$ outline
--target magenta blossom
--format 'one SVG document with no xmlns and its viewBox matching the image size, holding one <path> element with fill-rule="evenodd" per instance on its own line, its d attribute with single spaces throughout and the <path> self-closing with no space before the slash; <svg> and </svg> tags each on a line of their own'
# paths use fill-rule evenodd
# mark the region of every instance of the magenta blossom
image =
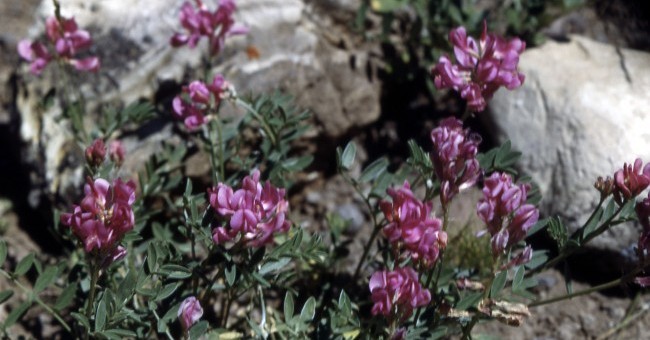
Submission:
<svg viewBox="0 0 650 340">
<path fill-rule="evenodd" d="M 106 156 L 106 147 L 103 140 L 100 138 L 94 140 L 92 144 L 86 148 L 85 153 L 86 160 L 89 165 L 95 167 L 99 166 L 103 163 Z"/>
<path fill-rule="evenodd" d="M 429 291 L 423 288 L 419 282 L 417 274 L 413 269 L 409 267 L 397 269 L 393 271 L 377 271 L 370 277 L 369 286 L 374 304 L 371 310 L 372 315 L 376 315 L 380 314 L 392 320 L 403 321 L 409 317 L 415 308 L 421 307 L 427 305 L 431 300 L 431 295 Z"/>
<path fill-rule="evenodd" d="M 634 165 L 625 163 L 622 169 L 618 170 L 614 175 L 614 179 L 615 187 L 613 191 L 614 197 L 617 203 L 622 204 L 624 200 L 629 200 L 639 195 L 643 191 L 650 186 L 650 162 L 643 167 L 643 163 L 641 159 L 637 158 L 634 163 Z"/>
<path fill-rule="evenodd" d="M 637 202 L 635 208 L 638 219 L 643 229 L 640 235 L 638 243 L 638 254 L 642 262 L 643 262 L 647 252 L 650 246 L 650 194 L 649 192 L 648 197 L 639 202 Z"/>
<path fill-rule="evenodd" d="M 196 47 L 201 37 L 207 37 L 209 41 L 211 55 L 215 55 L 219 53 L 225 44 L 225 39 L 230 36 L 244 34 L 248 32 L 247 27 L 236 25 L 234 21 L 233 14 L 236 8 L 234 0 L 220 0 L 218 8 L 212 13 L 200 0 L 195 0 L 197 10 L 190 2 L 186 2 L 181 6 L 180 18 L 181 24 L 187 32 L 186 34 L 178 33 L 174 34 L 170 41 L 171 45 L 175 47 L 186 45 L 186 44 L 192 48 Z"/>
<path fill-rule="evenodd" d="M 440 196 L 441 202 L 445 207 L 460 190 L 471 186 L 475 184 L 481 172 L 480 166 L 476 157 L 481 139 L 478 134 L 470 133 L 469 129 L 463 129 L 463 123 L 458 119 L 451 117 L 441 121 L 439 126 L 432 130 L 431 134 L 434 150 L 431 157 L 437 176 L 441 183 L 441 191 Z"/>
<path fill-rule="evenodd" d="M 181 323 L 183 329 L 186 333 L 191 327 L 194 324 L 201 318 L 203 314 L 203 310 L 198 300 L 193 296 L 192 296 L 185 299 L 181 304 L 178 311 L 178 317 Z"/>
<path fill-rule="evenodd" d="M 537 222 L 539 215 L 538 209 L 531 204 L 526 203 L 529 185 L 525 184 L 518 185 L 514 185 L 509 174 L 495 172 L 489 177 L 485 179 L 483 190 L 484 197 L 480 199 L 477 205 L 477 211 L 480 218 L 487 226 L 487 230 L 492 237 L 491 239 L 493 254 L 495 256 L 502 254 L 506 249 L 517 243 L 525 238 L 530 227 Z"/>
<path fill-rule="evenodd" d="M 126 152 L 124 147 L 122 143 L 117 140 L 113 140 L 109 145 L 109 153 L 110 159 L 118 165 L 121 165 L 124 161 Z"/>
<path fill-rule="evenodd" d="M 494 34 L 487 34 L 487 25 L 484 21 L 483 31 L 478 44 L 474 38 L 468 37 L 464 27 L 458 27 L 450 32 L 449 39 L 453 46 L 456 64 L 453 64 L 449 57 L 445 55 L 441 56 L 438 63 L 432 70 L 435 85 L 437 89 L 451 88 L 460 93 L 462 98 L 467 99 L 469 111 L 477 112 L 485 110 L 486 103 L 501 86 L 505 87 L 510 90 L 520 87 L 524 81 L 524 75 L 518 71 L 517 67 L 519 60 L 519 55 L 525 50 L 525 43 L 517 38 L 508 41 Z"/>
<path fill-rule="evenodd" d="M 19 53 L 22 58 L 30 62 L 30 69 L 33 74 L 40 74 L 50 61 L 54 59 L 59 59 L 64 61 L 81 71 L 98 71 L 100 64 L 98 57 L 88 57 L 81 59 L 75 58 L 76 54 L 89 48 L 92 44 L 92 40 L 90 35 L 87 31 L 79 29 L 74 19 L 50 17 L 46 21 L 46 32 L 50 43 L 55 54 L 50 53 L 45 45 L 39 42 L 33 42 L 29 40 L 24 40 L 20 41 L 17 48 Z"/>
<path fill-rule="evenodd" d="M 257 169 L 252 174 L 243 179 L 241 188 L 235 191 L 230 187 L 222 183 L 208 190 L 210 206 L 221 216 L 229 220 L 226 225 L 217 227 L 213 231 L 213 239 L 215 243 L 220 244 L 230 241 L 240 237 L 239 241 L 254 247 L 260 247 L 272 242 L 275 233 L 289 231 L 290 224 L 285 217 L 288 210 L 288 203 L 285 198 L 285 190 L 281 188 L 275 188 L 269 181 L 263 185 L 259 182 L 260 173 Z"/>
<path fill-rule="evenodd" d="M 447 243 L 447 235 L 442 229 L 442 222 L 438 219 L 431 216 L 432 202 L 425 204 L 416 198 L 410 189 L 410 184 L 406 180 L 403 187 L 397 189 L 389 188 L 386 193 L 392 198 L 392 202 L 382 200 L 379 204 L 388 223 L 383 229 L 383 233 L 388 239 L 396 250 L 404 249 L 404 255 L 409 256 L 426 267 L 432 267 L 438 258 L 440 250 L 445 248 Z"/>
<path fill-rule="evenodd" d="M 133 229 L 134 223 L 133 204 L 135 200 L 135 185 L 133 181 L 124 182 L 118 178 L 111 184 L 105 180 L 100 178 L 93 181 L 89 179 L 84 188 L 85 196 L 79 205 L 74 205 L 72 213 L 65 213 L 61 215 L 61 223 L 72 228 L 72 231 L 83 244 L 86 252 L 97 251 L 101 258 L 109 262 L 122 258 L 126 254 L 126 250 L 118 245 L 125 233 Z"/>
<path fill-rule="evenodd" d="M 183 87 L 182 94 L 175 97 L 172 102 L 173 112 L 175 117 L 183 120 L 188 130 L 195 130 L 206 123 L 206 117 L 209 113 L 210 109 L 218 107 L 221 100 L 227 97 L 231 87 L 229 83 L 219 74 L 214 77 L 212 84 L 207 84 L 200 81 L 193 81 L 187 86 Z"/>
</svg>

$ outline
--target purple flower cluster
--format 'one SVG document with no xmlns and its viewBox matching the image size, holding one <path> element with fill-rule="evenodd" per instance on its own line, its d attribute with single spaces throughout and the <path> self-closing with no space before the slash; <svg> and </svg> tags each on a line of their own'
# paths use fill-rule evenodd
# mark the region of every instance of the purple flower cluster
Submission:
<svg viewBox="0 0 650 340">
<path fill-rule="evenodd" d="M 526 203 L 529 185 L 525 184 L 517 185 L 513 184 L 512 179 L 507 173 L 495 173 L 485 179 L 483 190 L 484 197 L 480 199 L 477 205 L 478 215 L 487 226 L 487 230 L 492 237 L 491 240 L 493 255 L 497 256 L 501 254 L 509 247 L 524 239 L 531 226 L 536 223 L 539 217 L 538 209 L 534 205 Z"/>
<path fill-rule="evenodd" d="M 86 148 L 85 153 L 86 160 L 88 164 L 94 167 L 100 166 L 104 161 L 106 157 L 107 149 L 105 144 L 102 139 L 99 138 L 94 140 L 90 146 Z M 110 159 L 118 165 L 120 165 L 123 163 L 125 156 L 125 151 L 124 147 L 120 141 L 114 140 L 109 144 L 108 151 Z"/>
<path fill-rule="evenodd" d="M 641 259 L 645 258 L 646 253 L 649 248 L 650 244 L 650 192 L 646 198 L 636 204 L 635 208 L 638 219 L 643 228 L 639 238 L 638 245 L 638 249 L 639 255 Z"/>
<path fill-rule="evenodd" d="M 218 8 L 212 13 L 200 0 L 195 0 L 197 9 L 189 2 L 185 2 L 181 8 L 180 17 L 181 25 L 186 29 L 187 33 L 177 33 L 173 35 L 170 41 L 171 45 L 175 47 L 182 46 L 188 44 L 192 49 L 196 46 L 201 37 L 208 37 L 209 41 L 211 55 L 215 55 L 219 53 L 224 46 L 226 37 L 234 35 L 244 34 L 248 32 L 247 27 L 235 25 L 233 14 L 236 9 L 236 5 L 234 0 L 220 0 Z"/>
<path fill-rule="evenodd" d="M 72 213 L 65 213 L 61 215 L 61 223 L 70 227 L 77 238 L 84 243 L 85 252 L 99 251 L 100 258 L 109 263 L 120 259 L 126 254 L 126 250 L 118 244 L 127 231 L 133 230 L 134 222 L 134 216 L 132 206 L 136 198 L 135 193 L 136 186 L 133 181 L 124 182 L 118 178 L 111 184 L 106 180 L 99 178 L 93 181 L 89 179 L 84 188 L 85 196 L 79 205 L 74 205 Z"/>
<path fill-rule="evenodd" d="M 634 163 L 634 165 L 625 163 L 622 169 L 618 170 L 614 175 L 614 181 L 615 187 L 613 191 L 614 197 L 619 204 L 623 204 L 623 201 L 631 199 L 639 195 L 643 191 L 650 186 L 650 162 L 643 167 L 643 163 L 641 159 L 637 158 Z"/>
<path fill-rule="evenodd" d="M 285 190 L 281 188 L 275 188 L 269 181 L 262 185 L 259 180 L 260 174 L 259 170 L 254 170 L 252 174 L 243 179 L 241 189 L 235 191 L 230 187 L 222 183 L 208 190 L 210 206 L 220 215 L 229 219 L 227 226 L 221 226 L 213 229 L 213 239 L 215 243 L 220 244 L 233 240 L 239 236 L 241 242 L 254 247 L 260 247 L 272 242 L 274 233 L 287 232 L 291 224 L 284 218 L 288 210 L 288 203 L 285 198 Z"/>
<path fill-rule="evenodd" d="M 192 296 L 185 299 L 181 304 L 178 311 L 178 317 L 181 323 L 182 328 L 186 332 L 190 329 L 192 325 L 196 323 L 203 315 L 203 310 L 198 300 L 193 296 Z"/>
<path fill-rule="evenodd" d="M 372 315 L 376 315 L 380 314 L 392 319 L 396 318 L 401 321 L 409 317 L 414 309 L 420 307 L 427 305 L 431 300 L 431 295 L 429 291 L 423 288 L 419 282 L 416 271 L 409 267 L 397 269 L 393 271 L 379 271 L 374 273 L 371 277 L 369 283 L 369 287 L 374 305 L 371 310 Z"/>
<path fill-rule="evenodd" d="M 174 115 L 177 119 L 182 119 L 186 127 L 190 130 L 195 130 L 206 123 L 206 117 L 210 108 L 216 108 L 224 97 L 229 88 L 229 85 L 222 75 L 218 74 L 213 79 L 212 84 L 207 84 L 201 81 L 192 81 L 188 86 L 183 87 L 182 94 L 175 97 L 172 103 Z"/>
<path fill-rule="evenodd" d="M 434 148 L 432 155 L 433 164 L 437 175 L 441 183 L 441 202 L 445 207 L 457 193 L 462 189 L 474 185 L 479 177 L 481 170 L 478 161 L 476 157 L 481 139 L 478 134 L 470 133 L 468 129 L 463 129 L 463 123 L 457 119 L 452 117 L 443 120 L 438 127 L 432 130 L 431 137 Z"/>
<path fill-rule="evenodd" d="M 30 71 L 34 74 L 40 74 L 50 61 L 56 59 L 60 59 L 70 64 L 78 70 L 83 71 L 98 71 L 100 64 L 98 57 L 87 57 L 79 60 L 74 56 L 79 52 L 89 48 L 92 44 L 92 40 L 89 32 L 79 29 L 74 19 L 50 17 L 46 21 L 46 32 L 56 54 L 54 56 L 43 43 L 26 40 L 20 41 L 17 47 L 18 52 L 22 58 L 30 62 Z"/>
<path fill-rule="evenodd" d="M 438 63 L 432 70 L 435 85 L 437 89 L 451 88 L 459 92 L 462 98 L 467 100 L 469 109 L 473 112 L 484 111 L 487 102 L 502 85 L 510 90 L 520 87 L 524 81 L 524 75 L 518 71 L 517 67 L 519 60 L 519 55 L 525 50 L 525 43 L 517 38 L 507 41 L 503 38 L 496 35 L 487 33 L 487 24 L 484 23 L 483 31 L 478 42 L 472 37 L 468 37 L 464 27 L 458 27 L 450 32 L 449 39 L 453 46 L 456 64 L 453 64 L 449 57 L 445 55 L 441 56 Z"/>
<path fill-rule="evenodd" d="M 383 232 L 395 249 L 404 248 L 406 255 L 428 268 L 432 267 L 438 258 L 440 250 L 445 248 L 447 243 L 447 235 L 442 229 L 442 223 L 439 219 L 430 216 L 432 207 L 432 202 L 426 204 L 416 198 L 410 189 L 409 183 L 405 182 L 403 187 L 397 189 L 389 188 L 387 192 L 393 202 L 381 201 L 379 205 L 389 223 L 383 228 Z"/>
</svg>

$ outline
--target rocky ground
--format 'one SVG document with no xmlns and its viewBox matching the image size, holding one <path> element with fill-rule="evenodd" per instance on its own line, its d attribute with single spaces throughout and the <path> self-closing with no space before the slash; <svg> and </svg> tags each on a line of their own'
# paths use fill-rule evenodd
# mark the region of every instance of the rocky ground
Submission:
<svg viewBox="0 0 650 340">
<path fill-rule="evenodd" d="M 293 218 L 314 230 L 322 230 L 327 212 L 334 212 L 349 221 L 349 233 L 357 237 L 352 254 L 359 252 L 369 224 L 367 213 L 353 192 L 333 170 L 333 148 L 353 138 L 360 147 L 361 161 L 371 160 L 387 152 L 393 165 L 403 162 L 406 156 L 405 141 L 411 138 L 426 142 L 427 133 L 454 102 L 432 108 L 427 99 L 386 83 L 379 75 L 381 49 L 378 44 L 366 43 L 346 27 L 356 8 L 345 1 L 291 1 L 282 3 L 270 1 L 242 1 L 243 17 L 252 21 L 267 14 L 255 14 L 258 2 L 280 7 L 278 23 L 272 18 L 253 26 L 252 40 L 239 43 L 240 48 L 252 43 L 276 63 L 266 64 L 249 60 L 242 65 L 228 64 L 225 69 L 244 87 L 247 83 L 256 84 L 256 90 L 269 90 L 279 87 L 296 95 L 300 106 L 313 110 L 318 128 L 309 138 L 317 160 L 300 191 L 293 194 L 292 207 L 302 206 Z M 52 247 L 50 226 L 51 184 L 44 182 L 45 170 L 38 167 L 49 160 L 45 147 L 34 153 L 31 144 L 20 131 L 26 118 L 20 109 L 21 96 L 30 97 L 15 49 L 17 41 L 31 32 L 40 0 L 8 0 L 0 1 L 0 117 L 0 145 L 4 146 L 0 152 L 0 236 L 10 244 L 9 266 L 29 252 L 37 252 L 44 261 L 57 261 L 62 252 Z M 631 287 L 623 287 L 605 294 L 596 293 L 549 305 L 531 308 L 531 317 L 518 329 L 492 322 L 478 327 L 477 333 L 502 339 L 646 339 L 645 327 L 650 321 L 650 299 Z M 648 48 L 647 36 L 636 34 L 648 24 L 634 22 L 636 30 L 618 24 L 625 10 L 603 8 L 603 4 L 571 13 L 549 28 L 549 35 L 558 37 L 571 33 L 578 33 L 622 47 Z M 57 328 L 51 320 L 34 309 L 14 331 L 36 338 L 50 338 Z M 149 52 L 128 50 L 157 65 L 148 71 L 161 69 L 172 78 L 181 78 L 184 70 L 176 64 L 198 62 L 190 60 L 147 59 L 163 53 L 154 49 Z M 556 270 L 541 273 L 538 295 L 545 299 L 565 292 L 565 278 Z M 584 261 L 572 264 L 580 279 L 573 283 L 573 290 L 577 291 L 603 282 L 603 278 L 580 271 Z M 460 220 L 471 219 L 476 195 L 468 194 L 459 202 Z M 103 38 L 107 44 L 114 39 L 136 39 L 134 35 L 113 32 Z M 110 95 L 132 94 L 133 89 L 143 85 L 134 81 Z M 262 25 L 273 25 L 282 36 L 276 43 Z M 156 82 L 146 69 L 137 75 L 139 81 L 149 84 Z M 481 132 L 490 132 L 494 125 L 477 120 L 473 123 Z M 132 64 L 113 68 L 118 75 L 125 75 Z M 0 305 L 0 319 L 5 318 L 9 305 Z M 151 97 L 161 94 L 150 90 L 138 94 Z M 0 291 L 7 289 L 7 283 L 0 278 Z M 593 256 L 588 272 L 599 259 Z M 486 135 L 485 144 L 491 145 L 491 137 Z M 610 21 L 603 20 L 603 13 L 610 15 Z M 390 98 L 409 97 L 408 101 Z M 301 65 L 291 64 L 298 59 Z M 350 266 L 357 260 L 350 258 Z M 549 246 L 542 241 L 539 246 Z M 142 157 L 149 157 L 143 150 Z"/>
</svg>

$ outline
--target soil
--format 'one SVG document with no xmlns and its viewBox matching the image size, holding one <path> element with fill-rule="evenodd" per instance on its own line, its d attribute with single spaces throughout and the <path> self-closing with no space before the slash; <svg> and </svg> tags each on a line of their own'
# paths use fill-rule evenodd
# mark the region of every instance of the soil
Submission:
<svg viewBox="0 0 650 340">
<path fill-rule="evenodd" d="M 624 287 L 607 295 L 596 293 L 553 304 L 530 308 L 532 316 L 517 328 L 493 322 L 479 325 L 475 333 L 505 339 L 603 339 L 607 338 L 636 339 L 649 338 L 645 333 L 645 325 L 650 324 L 650 299 Z M 444 106 L 439 104 L 433 115 L 430 99 L 426 94 L 386 83 L 383 90 L 382 117 L 378 122 L 355 132 L 355 139 L 362 148 L 363 160 L 373 160 L 381 154 L 388 154 L 393 167 L 404 162 L 407 149 L 406 141 L 413 138 L 425 147 L 429 146 L 428 133 L 438 119 L 458 105 L 454 98 L 443 98 Z M 356 236 L 347 265 L 352 269 L 361 251 L 361 246 L 368 236 L 369 218 L 364 206 L 340 177 L 334 174 L 330 163 L 322 161 L 324 167 L 312 169 L 319 178 L 294 193 L 291 202 L 293 207 L 302 206 L 302 210 L 295 212 L 293 218 L 316 230 L 324 230 L 327 212 L 335 212 L 350 221 L 348 233 Z M 36 252 L 43 261 L 56 261 L 58 255 L 34 240 L 43 240 L 43 235 L 35 236 L 34 222 L 24 210 L 31 182 L 21 174 L 20 157 L 15 148 L 0 151 L 0 201 L 11 203 L 12 208 L 0 212 L 0 235 L 11 246 L 7 266 L 12 267 L 29 252 Z M 16 117 L 13 104 L 16 94 L 16 69 L 18 62 L 14 48 L 19 39 L 26 36 L 33 21 L 33 12 L 39 0 L 0 0 L 0 80 L 4 87 L 0 93 L 0 141 L 2 145 L 19 146 Z M 11 330 L 17 335 L 38 338 L 56 338 L 57 326 L 46 314 L 34 308 L 22 322 Z M 552 270 L 540 274 L 541 288 L 536 292 L 541 299 L 565 294 L 565 279 L 558 271 Z M 631 34 L 630 45 L 648 48 L 647 22 L 640 18 L 636 27 L 645 28 L 645 35 L 640 36 L 621 29 L 624 43 L 626 34 Z M 603 16 L 617 23 L 625 11 L 603 10 L 602 0 L 596 9 L 607 14 Z M 578 291 L 599 283 L 599 279 L 587 278 L 591 281 L 573 282 L 573 290 Z M 458 209 L 465 210 L 466 215 L 470 214 L 476 198 L 469 194 Z M 0 306 L 0 319 L 4 319 L 14 305 L 11 301 Z M 10 287 L 8 282 L 0 277 L 0 292 Z M 23 178 L 21 182 L 7 183 L 6 178 Z M 480 131 L 485 128 L 478 123 L 471 127 Z M 578 21 L 590 16 L 577 13 Z M 487 137 L 483 147 L 490 147 L 490 141 Z M 401 119 L 408 114 L 409 120 Z M 402 98 L 399 102 L 392 98 Z"/>
</svg>

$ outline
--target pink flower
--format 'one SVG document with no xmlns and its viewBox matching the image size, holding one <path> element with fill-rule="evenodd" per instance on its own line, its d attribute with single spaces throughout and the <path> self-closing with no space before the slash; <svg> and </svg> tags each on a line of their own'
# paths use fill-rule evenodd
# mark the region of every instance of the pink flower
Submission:
<svg viewBox="0 0 650 340">
<path fill-rule="evenodd" d="M 190 2 L 186 2 L 181 6 L 180 18 L 181 24 L 187 32 L 186 34 L 179 33 L 175 33 L 170 40 L 171 45 L 175 47 L 183 46 L 187 44 L 192 48 L 196 47 L 201 37 L 208 37 L 211 55 L 215 55 L 219 53 L 225 43 L 226 37 L 234 35 L 244 34 L 248 32 L 247 28 L 235 25 L 233 14 L 236 8 L 234 0 L 220 0 L 218 8 L 213 12 L 209 11 L 207 7 L 199 0 L 195 1 L 198 10 L 195 9 Z"/>
<path fill-rule="evenodd" d="M 174 116 L 179 119 L 182 119 L 187 129 L 192 131 L 197 129 L 206 123 L 206 115 L 209 114 L 210 109 L 218 107 L 220 102 L 224 97 L 224 93 L 229 90 L 230 83 L 226 82 L 222 75 L 219 74 L 214 77 L 212 84 L 206 84 L 200 81 L 192 81 L 189 85 L 184 87 L 181 95 L 176 96 L 173 100 L 172 104 Z"/>
<path fill-rule="evenodd" d="M 132 206 L 135 200 L 135 185 L 133 181 L 124 182 L 118 178 L 111 184 L 106 180 L 99 178 L 93 181 L 89 179 L 84 188 L 85 196 L 79 205 L 74 205 L 72 213 L 65 213 L 61 215 L 61 223 L 72 228 L 73 233 L 83 243 L 86 252 L 98 251 L 102 258 L 109 263 L 122 257 L 126 254 L 126 250 L 118 245 L 125 233 L 133 229 L 134 221 Z"/>
<path fill-rule="evenodd" d="M 210 206 L 221 216 L 229 220 L 227 225 L 218 227 L 213 230 L 213 239 L 215 243 L 220 244 L 231 241 L 240 236 L 240 241 L 253 247 L 260 247 L 272 242 L 274 233 L 287 232 L 290 226 L 285 216 L 288 210 L 288 203 L 285 198 L 285 190 L 281 188 L 276 188 L 268 182 L 263 185 L 259 182 L 260 173 L 257 169 L 251 175 L 244 178 L 242 182 L 242 188 L 235 191 L 230 187 L 222 183 L 208 190 Z"/>
<path fill-rule="evenodd" d="M 638 254 L 642 261 L 645 257 L 650 245 L 650 192 L 646 198 L 636 204 L 635 208 L 638 219 L 643 228 L 639 238 L 638 245 Z"/>
<path fill-rule="evenodd" d="M 479 163 L 476 157 L 481 139 L 479 135 L 470 133 L 469 129 L 463 129 L 463 125 L 461 121 L 453 117 L 442 120 L 438 127 L 432 130 L 431 134 L 434 150 L 431 157 L 437 176 L 441 182 L 441 203 L 446 206 L 460 190 L 471 186 L 475 184 L 479 176 L 481 171 Z"/>
<path fill-rule="evenodd" d="M 457 64 L 452 64 L 451 60 L 445 55 L 441 56 L 438 63 L 432 70 L 435 85 L 437 89 L 451 88 L 459 92 L 462 98 L 467 100 L 469 109 L 474 112 L 485 110 L 486 103 L 501 86 L 505 87 L 510 90 L 520 87 L 524 81 L 524 75 L 518 72 L 517 66 L 520 54 L 525 50 L 525 43 L 517 38 L 507 41 L 501 37 L 487 33 L 487 24 L 484 22 L 482 35 L 478 43 L 472 37 L 468 37 L 464 27 L 458 27 L 450 32 L 449 39 L 454 48 L 454 53 Z"/>
<path fill-rule="evenodd" d="M 638 157 L 634 163 L 634 165 L 625 163 L 622 169 L 618 170 L 614 175 L 614 179 L 615 187 L 613 193 L 616 200 L 619 204 L 623 204 L 623 201 L 631 199 L 637 196 L 650 185 L 650 163 L 646 164 L 642 171 L 643 161 Z"/>
<path fill-rule="evenodd" d="M 409 267 L 397 269 L 393 271 L 379 271 L 374 273 L 371 277 L 369 283 L 369 287 L 374 305 L 371 310 L 372 315 L 376 315 L 380 314 L 390 319 L 396 319 L 401 322 L 409 317 L 414 309 L 420 307 L 427 305 L 431 300 L 431 296 L 430 292 L 422 287 L 418 280 L 417 272 Z"/>
<path fill-rule="evenodd" d="M 89 32 L 79 29 L 74 19 L 50 17 L 46 21 L 46 31 L 48 38 L 53 50 L 56 52 L 55 57 L 64 61 L 81 71 L 98 71 L 100 64 L 98 57 L 89 57 L 81 59 L 74 58 L 76 54 L 89 48 L 92 44 L 92 40 Z M 26 40 L 21 40 L 18 45 L 18 52 L 24 59 L 30 62 L 30 69 L 33 74 L 40 74 L 50 61 L 54 58 L 43 44 Z"/>
<path fill-rule="evenodd" d="M 410 189 L 410 184 L 406 180 L 403 187 L 397 189 L 389 188 L 386 193 L 392 198 L 392 202 L 382 201 L 379 204 L 388 223 L 383 229 L 383 233 L 388 239 L 396 250 L 404 248 L 404 255 L 409 256 L 426 267 L 432 267 L 438 258 L 440 249 L 445 249 L 447 241 L 447 235 L 442 229 L 442 223 L 439 219 L 430 216 L 432 207 L 432 202 L 426 204 L 417 199 Z"/>
<path fill-rule="evenodd" d="M 85 153 L 86 160 L 89 165 L 95 167 L 100 166 L 104 161 L 106 154 L 106 147 L 102 139 L 99 138 L 94 140 L 90 146 L 86 148 Z"/>
<path fill-rule="evenodd" d="M 110 159 L 118 165 L 122 164 L 125 158 L 125 154 L 126 152 L 123 145 L 120 141 L 116 140 L 113 140 L 109 145 L 109 151 Z"/>
<path fill-rule="evenodd" d="M 487 226 L 487 230 L 492 236 L 491 240 L 493 253 L 496 256 L 504 252 L 505 249 L 517 243 L 525 238 L 528 231 L 532 225 L 536 223 L 539 217 L 539 213 L 537 208 L 530 204 L 526 204 L 527 197 L 528 185 L 524 184 L 517 186 L 512 183 L 512 178 L 508 174 L 495 172 L 489 177 L 485 179 L 483 190 L 484 197 L 480 199 L 477 205 L 477 211 L 479 216 Z"/>
<path fill-rule="evenodd" d="M 186 333 L 191 327 L 194 324 L 201 318 L 203 314 L 203 310 L 198 300 L 193 296 L 192 296 L 185 299 L 181 304 L 178 311 L 178 317 L 181 323 L 183 329 Z"/>
</svg>

